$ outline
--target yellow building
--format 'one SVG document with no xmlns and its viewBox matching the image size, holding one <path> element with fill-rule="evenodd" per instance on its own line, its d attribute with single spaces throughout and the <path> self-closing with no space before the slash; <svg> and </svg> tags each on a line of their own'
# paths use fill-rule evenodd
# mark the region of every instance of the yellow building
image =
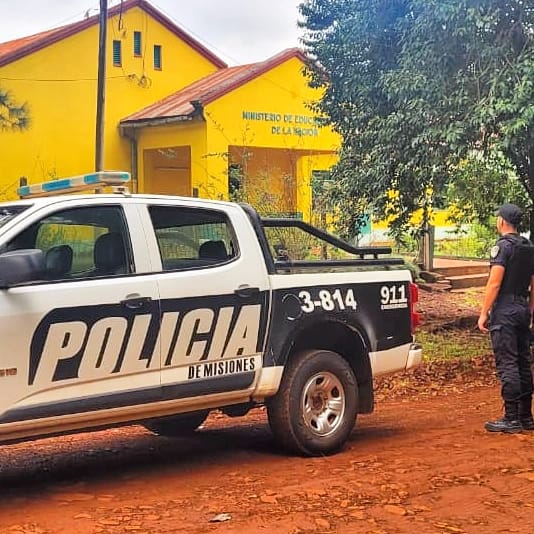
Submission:
<svg viewBox="0 0 534 534">
<path fill-rule="evenodd" d="M 336 160 L 339 138 L 328 128 L 321 125 L 307 105 L 320 95 L 308 86 L 303 71 L 305 58 L 299 49 L 290 49 L 260 63 L 230 67 L 144 0 L 126 0 L 122 5 L 110 9 L 108 22 L 104 146 L 104 168 L 128 170 L 133 174 L 135 191 L 218 198 L 243 197 L 265 211 L 299 213 L 308 219 L 311 214 L 310 178 L 329 169 Z M 98 44 L 99 24 L 96 16 L 63 27 L 0 45 L 0 88 L 9 90 L 16 102 L 27 102 L 30 116 L 30 129 L 0 133 L 0 197 L 13 198 L 21 175 L 33 183 L 57 177 L 81 174 L 94 169 Z"/>
</svg>

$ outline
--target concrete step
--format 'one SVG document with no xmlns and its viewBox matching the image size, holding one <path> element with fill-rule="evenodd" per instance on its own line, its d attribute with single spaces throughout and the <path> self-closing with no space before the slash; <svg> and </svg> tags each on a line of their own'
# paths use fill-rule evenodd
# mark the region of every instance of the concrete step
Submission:
<svg viewBox="0 0 534 534">
<path fill-rule="evenodd" d="M 483 274 L 487 275 L 489 271 L 489 265 L 486 263 L 475 263 L 471 265 L 467 263 L 462 264 L 464 265 L 452 266 L 434 267 L 432 271 L 442 275 L 447 278 L 450 277 L 465 275 L 474 275 Z"/>
<path fill-rule="evenodd" d="M 463 289 L 471 287 L 478 287 L 485 286 L 488 278 L 488 274 L 487 272 L 484 274 L 470 274 L 455 276 L 447 276 L 446 278 L 450 283 L 452 290 L 457 289 Z"/>
</svg>

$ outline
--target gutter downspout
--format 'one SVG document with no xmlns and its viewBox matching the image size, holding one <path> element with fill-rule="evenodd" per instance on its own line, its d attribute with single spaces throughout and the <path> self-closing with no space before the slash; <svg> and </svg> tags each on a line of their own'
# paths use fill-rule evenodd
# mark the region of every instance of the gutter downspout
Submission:
<svg viewBox="0 0 534 534">
<path fill-rule="evenodd" d="M 191 100 L 190 103 L 193 107 L 194 109 L 190 116 L 192 118 L 200 117 L 203 121 L 206 121 L 204 114 L 204 108 L 203 104 L 200 100 L 196 99 L 198 100 Z"/>
<path fill-rule="evenodd" d="M 130 168 L 132 184 L 132 193 L 139 193 L 138 168 L 138 142 L 136 132 L 134 128 L 122 128 L 122 132 L 124 136 L 128 138 L 130 142 Z"/>
</svg>

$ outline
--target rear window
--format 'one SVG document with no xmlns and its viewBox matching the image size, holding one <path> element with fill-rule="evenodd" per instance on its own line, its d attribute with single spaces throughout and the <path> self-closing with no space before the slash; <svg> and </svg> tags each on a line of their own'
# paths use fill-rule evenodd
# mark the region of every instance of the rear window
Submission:
<svg viewBox="0 0 534 534">
<path fill-rule="evenodd" d="M 0 207 L 0 228 L 12 219 L 30 207 L 30 205 L 14 205 L 8 206 Z"/>
</svg>

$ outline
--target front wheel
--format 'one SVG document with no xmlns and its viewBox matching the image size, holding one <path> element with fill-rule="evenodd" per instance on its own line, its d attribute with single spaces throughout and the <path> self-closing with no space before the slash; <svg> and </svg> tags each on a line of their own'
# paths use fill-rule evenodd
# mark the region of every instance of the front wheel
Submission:
<svg viewBox="0 0 534 534">
<path fill-rule="evenodd" d="M 324 350 L 309 350 L 300 353 L 291 358 L 284 373 L 279 391 L 268 402 L 267 407 L 270 426 L 277 441 L 289 450 L 309 456 L 328 454 L 338 451 L 345 444 L 355 424 L 358 405 L 358 393 L 357 382 L 350 366 L 338 353 Z"/>
</svg>

